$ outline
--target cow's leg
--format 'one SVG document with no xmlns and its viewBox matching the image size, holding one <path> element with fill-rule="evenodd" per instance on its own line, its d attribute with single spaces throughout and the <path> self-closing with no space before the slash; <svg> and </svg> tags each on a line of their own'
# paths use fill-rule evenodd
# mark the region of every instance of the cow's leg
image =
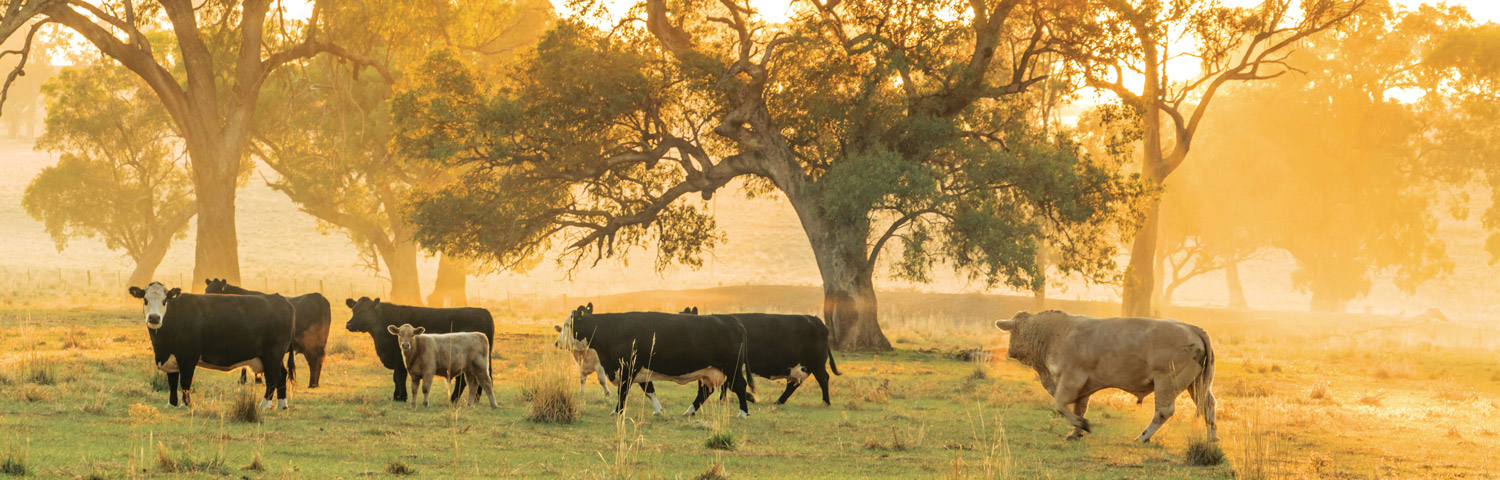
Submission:
<svg viewBox="0 0 1500 480">
<path fill-rule="evenodd" d="M 408 397 L 405 383 L 407 379 L 408 373 L 402 364 L 393 370 L 393 380 L 394 386 L 393 397 L 393 401 L 399 402 L 403 402 L 407 401 Z M 412 393 L 415 393 L 417 385 L 413 381 L 412 389 Z"/>
<path fill-rule="evenodd" d="M 594 374 L 599 384 L 603 390 L 605 395 L 608 396 L 610 392 L 602 367 L 595 370 Z M 581 383 L 581 390 L 582 388 L 582 381 Z"/>
<path fill-rule="evenodd" d="M 1081 391 L 1087 380 L 1087 376 L 1074 374 L 1064 374 L 1057 381 L 1054 391 L 1054 408 L 1066 418 L 1076 429 L 1084 432 L 1091 433 L 1090 423 L 1082 416 L 1077 414 L 1068 407 L 1081 397 Z"/>
<path fill-rule="evenodd" d="M 1081 395 L 1074 404 L 1073 410 L 1076 415 L 1081 418 L 1085 416 L 1087 411 L 1090 397 L 1090 395 Z M 1076 427 L 1073 431 L 1066 439 L 1071 440 L 1075 440 L 1079 439 L 1083 436 L 1084 430 L 1080 428 Z"/>
<path fill-rule="evenodd" d="M 270 385 L 274 383 L 276 392 L 277 404 L 278 408 L 285 410 L 289 408 L 287 395 L 290 370 L 283 368 L 279 362 L 284 354 L 288 365 L 293 363 L 293 355 L 289 353 L 277 353 L 269 357 L 269 361 L 263 358 L 262 363 L 267 366 L 264 373 L 266 383 Z"/>
<path fill-rule="evenodd" d="M 581 395 L 585 392 L 586 388 L 586 384 L 591 372 L 580 371 L 579 384 L 579 389 L 578 393 Z M 608 395 L 608 391 L 606 388 L 606 395 Z"/>
<path fill-rule="evenodd" d="M 450 403 L 456 403 L 464 391 L 467 383 L 464 375 L 459 375 L 455 378 L 452 378 L 449 385 L 451 389 Z"/>
<path fill-rule="evenodd" d="M 1173 415 L 1175 408 L 1175 398 L 1180 392 L 1169 375 L 1165 375 L 1155 380 L 1155 403 L 1156 409 L 1152 421 L 1136 440 L 1142 442 L 1149 442 L 1154 433 Z"/>
<path fill-rule="evenodd" d="M 242 386 L 248 383 L 248 373 L 250 370 L 249 368 L 241 369 L 241 377 L 239 382 Z"/>
<path fill-rule="evenodd" d="M 325 357 L 325 349 L 322 347 L 314 347 L 303 354 L 308 365 L 309 373 L 309 377 L 308 388 L 317 388 L 320 384 L 321 371 Z"/>
<path fill-rule="evenodd" d="M 711 389 L 702 382 L 698 382 L 698 392 L 689 408 L 685 411 L 684 416 L 690 416 L 695 415 L 697 411 L 705 400 L 710 396 Z"/>
<path fill-rule="evenodd" d="M 789 398 L 797 389 L 800 385 L 800 383 L 792 380 L 788 380 L 787 385 L 783 393 L 777 401 L 777 405 L 784 405 Z"/>
<path fill-rule="evenodd" d="M 186 359 L 180 359 L 178 364 L 180 372 L 179 383 L 182 393 L 182 401 L 184 406 L 193 407 L 193 403 L 191 397 L 192 385 L 196 367 L 197 359 L 188 358 Z"/>
<path fill-rule="evenodd" d="M 488 364 L 481 369 L 475 371 L 479 372 L 475 374 L 475 388 L 482 388 L 488 399 L 492 408 L 498 408 L 498 404 L 495 399 L 493 391 L 493 380 L 488 370 Z M 476 392 L 475 398 L 477 403 L 478 396 Z"/>
<path fill-rule="evenodd" d="M 658 399 L 655 391 L 653 382 L 646 382 L 639 384 L 641 390 L 646 394 L 647 398 L 651 401 L 653 409 L 653 415 L 661 415 L 662 411 L 662 406 Z"/>
<path fill-rule="evenodd" d="M 410 400 L 407 402 L 411 408 L 416 408 L 416 393 L 420 391 L 421 379 L 420 375 L 413 373 L 409 375 L 411 385 L 411 393 Z"/>
<path fill-rule="evenodd" d="M 176 407 L 179 405 L 178 400 L 178 389 L 180 378 L 180 373 L 176 372 L 171 372 L 166 374 L 168 386 L 169 386 L 169 407 Z"/>
<path fill-rule="evenodd" d="M 1217 442 L 1215 412 L 1216 400 L 1212 392 L 1210 387 L 1196 383 L 1189 387 L 1189 391 L 1200 415 L 1204 418 L 1207 429 L 1207 438 L 1209 442 Z"/>
<path fill-rule="evenodd" d="M 729 383 L 729 388 L 738 396 L 740 411 L 738 415 L 741 419 L 749 417 L 748 408 L 748 394 L 746 377 L 750 376 L 747 371 L 745 375 L 733 374 Z"/>
<path fill-rule="evenodd" d="M 818 383 L 821 389 L 823 402 L 825 403 L 825 406 L 831 406 L 829 387 L 830 376 L 826 370 L 820 370 L 812 372 L 812 374 Z"/>
<path fill-rule="evenodd" d="M 621 382 L 621 387 L 616 389 L 618 394 L 618 401 L 614 413 L 618 414 L 622 413 L 625 407 L 630 385 L 634 380 L 635 375 L 627 370 L 622 370 L 619 375 Z"/>
<path fill-rule="evenodd" d="M 434 374 L 424 374 L 422 377 L 422 388 L 423 400 L 422 407 L 428 407 L 428 400 L 433 380 Z M 457 398 L 457 393 L 455 393 L 454 398 Z M 452 402 L 451 398 L 449 402 Z"/>
</svg>

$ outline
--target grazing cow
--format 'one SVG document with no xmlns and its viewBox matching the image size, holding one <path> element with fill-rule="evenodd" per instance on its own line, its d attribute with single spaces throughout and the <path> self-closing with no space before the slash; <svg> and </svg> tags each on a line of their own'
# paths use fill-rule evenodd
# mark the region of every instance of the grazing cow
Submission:
<svg viewBox="0 0 1500 480">
<path fill-rule="evenodd" d="M 498 407 L 492 388 L 490 353 L 491 342 L 485 334 L 476 332 L 464 332 L 440 334 L 424 334 L 425 328 L 404 324 L 400 326 L 388 326 L 386 330 L 397 338 L 410 379 L 412 391 L 411 406 L 416 407 L 415 392 L 420 384 L 423 397 L 422 406 L 428 406 L 428 396 L 434 376 L 442 376 L 450 380 L 465 379 L 471 385 L 470 404 L 477 404 L 481 390 L 487 394 L 492 409 Z"/>
<path fill-rule="evenodd" d="M 1155 393 L 1156 412 L 1151 423 L 1136 440 L 1146 443 L 1173 413 L 1176 396 L 1186 390 L 1196 404 L 1207 425 L 1209 441 L 1216 441 L 1214 406 L 1215 400 L 1211 390 L 1214 368 L 1214 356 L 1208 336 L 1202 328 L 1176 321 L 1139 318 L 1090 318 L 1053 310 L 1034 314 L 1019 312 L 1010 320 L 997 320 L 996 327 L 1010 333 L 1008 356 L 1035 370 L 1043 386 L 1054 398 L 1054 407 L 1075 427 L 1068 439 L 1077 439 L 1091 430 L 1085 415 L 1090 395 L 1105 388 L 1118 388 L 1138 397 L 1138 403 L 1147 395 Z"/>
<path fill-rule="evenodd" d="M 200 366 L 214 370 L 229 371 L 246 367 L 265 376 L 265 393 L 262 408 L 270 409 L 273 392 L 277 397 L 281 409 L 288 408 L 286 397 L 286 375 L 281 358 L 290 356 L 295 312 L 289 301 L 279 295 L 245 296 L 182 294 L 180 288 L 167 289 L 162 283 L 153 282 L 144 288 L 130 286 L 130 295 L 143 300 L 146 322 L 157 368 L 167 374 L 170 406 L 178 406 L 177 389 L 181 386 L 183 404 L 192 406 L 191 393 L 195 369 Z"/>
<path fill-rule="evenodd" d="M 748 417 L 748 399 L 745 375 L 745 330 L 734 318 L 707 317 L 651 312 L 594 314 L 581 307 L 572 311 L 560 330 L 556 345 L 571 350 L 590 348 L 597 352 L 601 366 L 617 387 L 618 401 L 615 412 L 623 411 L 631 383 L 665 380 L 683 384 L 699 382 L 722 386 L 721 399 L 730 391 L 736 393 L 740 406 L 739 417 Z M 708 395 L 707 389 L 700 387 L 699 393 L 684 415 L 694 415 Z"/>
<path fill-rule="evenodd" d="M 366 297 L 357 300 L 347 298 L 346 303 L 352 311 L 352 315 L 345 327 L 351 332 L 365 332 L 371 335 L 377 355 L 384 366 L 394 371 L 392 378 L 394 385 L 393 400 L 399 402 L 407 401 L 406 381 L 407 375 L 402 354 L 395 335 L 389 332 L 388 327 L 406 324 L 424 328 L 426 332 L 437 333 L 472 332 L 484 333 L 492 348 L 494 332 L 493 321 L 489 311 L 478 308 L 429 308 L 390 304 Z M 467 382 L 460 376 L 455 382 L 450 401 L 456 401 L 462 393 Z"/>
<path fill-rule="evenodd" d="M 749 374 L 775 380 L 787 380 L 786 389 L 777 401 L 778 405 L 784 404 L 808 376 L 815 377 L 821 388 L 825 405 L 831 405 L 828 386 L 830 368 L 834 374 L 841 375 L 837 368 L 828 342 L 829 332 L 825 324 L 814 315 L 787 315 L 752 313 L 717 315 L 732 317 L 744 326 L 747 337 Z M 683 313 L 697 315 L 699 309 L 693 307 L 684 309 Z M 749 380 L 750 386 L 754 390 L 753 375 Z"/>
<path fill-rule="evenodd" d="M 307 388 L 317 388 L 320 384 L 321 370 L 325 357 L 328 336 L 331 325 L 331 303 L 320 293 L 310 293 L 288 299 L 294 307 L 296 313 L 292 352 L 304 354 L 310 371 Z M 246 289 L 230 284 L 224 279 L 208 279 L 206 285 L 205 294 L 264 295 L 264 293 Z M 287 364 L 288 376 L 295 381 L 295 362 L 293 356 Z M 242 372 L 242 383 L 246 380 Z"/>
</svg>

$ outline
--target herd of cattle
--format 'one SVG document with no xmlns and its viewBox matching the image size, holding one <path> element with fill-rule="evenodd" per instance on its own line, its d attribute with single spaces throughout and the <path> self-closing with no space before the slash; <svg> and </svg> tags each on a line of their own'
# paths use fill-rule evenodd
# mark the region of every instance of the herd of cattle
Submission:
<svg viewBox="0 0 1500 480">
<path fill-rule="evenodd" d="M 660 415 L 654 381 L 697 384 L 698 393 L 684 415 L 693 415 L 716 389 L 723 401 L 731 391 L 737 396 L 740 417 L 748 417 L 755 376 L 788 382 L 777 403 L 782 405 L 809 376 L 818 381 L 824 404 L 830 404 L 829 372 L 841 376 L 830 349 L 828 327 L 815 315 L 750 314 L 700 315 L 695 307 L 679 312 L 595 313 L 591 303 L 572 310 L 557 330 L 556 347 L 570 351 L 579 366 L 580 393 L 586 388 L 588 375 L 596 375 L 606 395 L 616 385 L 616 414 L 623 410 L 631 384 L 638 385 Z M 1054 406 L 1075 428 L 1066 438 L 1075 439 L 1092 430 L 1085 416 L 1091 393 L 1115 387 L 1138 397 L 1155 394 L 1156 415 L 1138 440 L 1146 442 L 1173 413 L 1175 399 L 1186 390 L 1204 417 L 1210 440 L 1216 439 L 1212 381 L 1215 361 L 1208 335 L 1201 328 L 1175 321 L 1134 318 L 1100 319 L 1050 311 L 1033 314 L 1023 312 L 994 325 L 1010 334 L 1008 356 L 1035 370 L 1043 387 L 1054 397 Z M 128 290 L 142 302 L 156 366 L 167 375 L 170 406 L 189 405 L 196 367 L 227 371 L 245 368 L 264 378 L 265 392 L 260 408 L 287 408 L 287 378 L 295 378 L 294 354 L 302 353 L 310 369 L 308 388 L 319 386 L 331 320 L 330 302 L 318 292 L 291 298 L 243 289 L 220 279 L 208 279 L 204 295 L 186 294 L 157 282 Z M 413 405 L 420 385 L 424 407 L 435 375 L 451 380 L 451 402 L 457 402 L 467 387 L 474 405 L 482 392 L 496 408 L 490 362 L 495 326 L 489 311 L 478 308 L 427 308 L 392 304 L 366 297 L 345 300 L 352 313 L 345 329 L 370 335 L 381 364 L 392 371 L 393 400 Z"/>
</svg>

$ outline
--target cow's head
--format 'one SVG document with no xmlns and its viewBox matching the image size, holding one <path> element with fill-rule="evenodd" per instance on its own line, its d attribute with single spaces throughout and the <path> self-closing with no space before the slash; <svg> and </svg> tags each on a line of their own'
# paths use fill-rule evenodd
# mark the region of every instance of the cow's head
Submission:
<svg viewBox="0 0 1500 480">
<path fill-rule="evenodd" d="M 1026 332 L 1022 329 L 1031 320 L 1032 314 L 1024 311 L 1019 311 L 1009 320 L 996 320 L 995 325 L 998 329 L 1009 332 L 1009 345 L 1007 355 L 1008 357 L 1025 363 L 1031 360 L 1031 355 L 1036 350 L 1033 346 L 1039 339 L 1030 338 L 1036 332 Z"/>
<path fill-rule="evenodd" d="M 224 294 L 228 285 L 227 279 L 205 279 L 205 283 L 206 285 L 204 293 L 209 294 Z"/>
<path fill-rule="evenodd" d="M 409 324 L 404 324 L 400 326 L 388 325 L 386 330 L 397 337 L 401 350 L 405 353 L 411 352 L 415 343 L 415 336 L 425 333 L 425 327 L 414 327 Z"/>
<path fill-rule="evenodd" d="M 588 343 L 577 332 L 577 328 L 580 322 L 585 323 L 591 323 L 591 319 L 585 317 L 591 317 L 593 312 L 593 305 L 590 303 L 585 306 L 578 307 L 570 313 L 562 325 L 554 327 L 559 334 L 554 346 L 565 350 L 576 351 L 588 349 Z"/>
<path fill-rule="evenodd" d="M 693 307 L 684 308 L 681 314 L 698 315 L 700 310 L 695 306 Z"/>
<path fill-rule="evenodd" d="M 143 309 L 147 326 L 152 330 L 161 328 L 168 304 L 182 293 L 180 288 L 173 288 L 169 290 L 162 284 L 158 282 L 152 282 L 143 289 L 139 287 L 131 286 L 128 292 L 134 297 L 143 300 Z"/>
<path fill-rule="evenodd" d="M 352 311 L 351 319 L 346 323 L 346 329 L 351 332 L 375 332 L 379 324 L 379 314 L 380 298 L 362 297 L 358 300 L 346 299 L 346 304 Z"/>
</svg>

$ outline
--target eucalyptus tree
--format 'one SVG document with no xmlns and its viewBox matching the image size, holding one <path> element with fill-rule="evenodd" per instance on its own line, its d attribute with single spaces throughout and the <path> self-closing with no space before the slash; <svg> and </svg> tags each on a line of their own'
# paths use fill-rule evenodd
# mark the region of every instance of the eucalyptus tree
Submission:
<svg viewBox="0 0 1500 480">
<path fill-rule="evenodd" d="M 302 211 L 347 233 L 370 268 L 385 271 L 391 283 L 390 299 L 398 303 L 419 304 L 422 300 L 417 267 L 419 252 L 405 206 L 411 191 L 441 186 L 452 174 L 391 150 L 391 94 L 432 49 L 446 49 L 488 70 L 530 47 L 551 17 L 550 5 L 537 1 L 499 2 L 467 2 L 447 0 L 387 0 L 332 4 L 324 14 L 332 26 L 326 34 L 365 62 L 349 62 L 327 56 L 275 75 L 262 99 L 263 116 L 255 123 L 253 139 L 255 155 L 279 174 L 268 184 L 298 204 Z M 463 295 L 467 267 L 465 259 L 443 255 L 432 297 L 433 302 L 456 306 L 467 302 Z"/>
<path fill-rule="evenodd" d="M 798 2 L 789 22 L 768 25 L 746 1 L 673 2 L 645 0 L 611 28 L 597 28 L 579 18 L 559 23 L 509 76 L 481 77 L 450 56 L 435 55 L 396 103 L 397 142 L 414 155 L 469 169 L 453 186 L 418 197 L 413 207 L 418 241 L 433 249 L 464 254 L 498 266 L 522 265 L 560 243 L 564 265 L 577 268 L 654 247 L 658 269 L 676 263 L 699 266 L 705 253 L 724 239 L 711 214 L 688 198 L 708 200 L 738 179 L 750 195 L 781 195 L 792 205 L 817 262 L 824 288 L 823 312 L 837 349 L 889 350 L 877 316 L 875 278 L 882 254 L 899 246 L 899 257 L 888 262 L 895 277 L 925 281 L 935 267 L 956 268 L 983 285 L 1035 288 L 1044 280 L 1035 250 L 1043 243 L 1055 245 L 1054 266 L 1061 271 L 1107 277 L 1113 269 L 1111 232 L 1129 214 L 1142 191 L 1113 158 L 1087 155 L 1065 134 L 1044 135 L 1027 114 L 1038 100 L 1028 89 L 1045 78 L 1034 67 L 1052 49 L 1050 32 L 1057 13 L 1047 2 L 1022 0 Z"/>
<path fill-rule="evenodd" d="M 1366 4 L 1364 0 L 1310 0 L 1299 2 L 1284 0 L 1264 0 L 1251 7 L 1226 7 L 1216 0 L 1094 0 L 1069 4 L 1080 13 L 1061 16 L 1068 21 L 1058 24 L 1058 48 L 1073 60 L 1085 84 L 1117 98 L 1122 105 L 1131 109 L 1140 124 L 1143 147 L 1140 167 L 1143 178 L 1159 188 L 1186 160 L 1210 104 L 1229 83 L 1273 79 L 1297 68 L 1287 62 L 1288 56 L 1304 39 L 1338 25 Z M 1135 233 L 1130 258 L 1123 280 L 1122 316 L 1149 316 L 1154 313 L 1151 305 L 1156 286 L 1159 200 L 1153 199 L 1145 206 L 1145 221 Z M 1173 61 L 1195 61 L 1201 66 L 1199 73 L 1183 78 L 1171 78 L 1168 66 Z"/>
<path fill-rule="evenodd" d="M 78 34 L 85 42 L 144 81 L 169 115 L 188 155 L 199 218 L 197 222 L 194 278 L 222 277 L 237 283 L 240 276 L 235 214 L 236 187 L 246 162 L 251 127 L 263 84 L 277 70 L 326 53 L 365 62 L 322 37 L 322 1 L 313 0 L 311 19 L 300 20 L 289 17 L 283 3 L 270 0 L 129 0 L 107 1 L 71 0 L 39 1 L 12 1 L 0 21 L 0 27 L 12 28 L 14 24 L 29 25 L 28 40 L 19 55 L 24 59 L 32 46 L 30 39 L 43 24 L 58 24 Z"/>
<path fill-rule="evenodd" d="M 45 131 L 35 144 L 37 149 L 60 155 L 57 164 L 44 169 L 26 188 L 22 203 L 29 215 L 40 220 L 60 251 L 74 238 L 96 238 L 113 250 L 122 251 L 136 263 L 128 285 L 143 285 L 149 282 L 174 241 L 185 237 L 189 222 L 196 212 L 188 173 L 179 153 L 179 140 L 164 109 L 147 87 L 119 65 L 68 67 L 42 88 L 48 100 Z"/>
</svg>

